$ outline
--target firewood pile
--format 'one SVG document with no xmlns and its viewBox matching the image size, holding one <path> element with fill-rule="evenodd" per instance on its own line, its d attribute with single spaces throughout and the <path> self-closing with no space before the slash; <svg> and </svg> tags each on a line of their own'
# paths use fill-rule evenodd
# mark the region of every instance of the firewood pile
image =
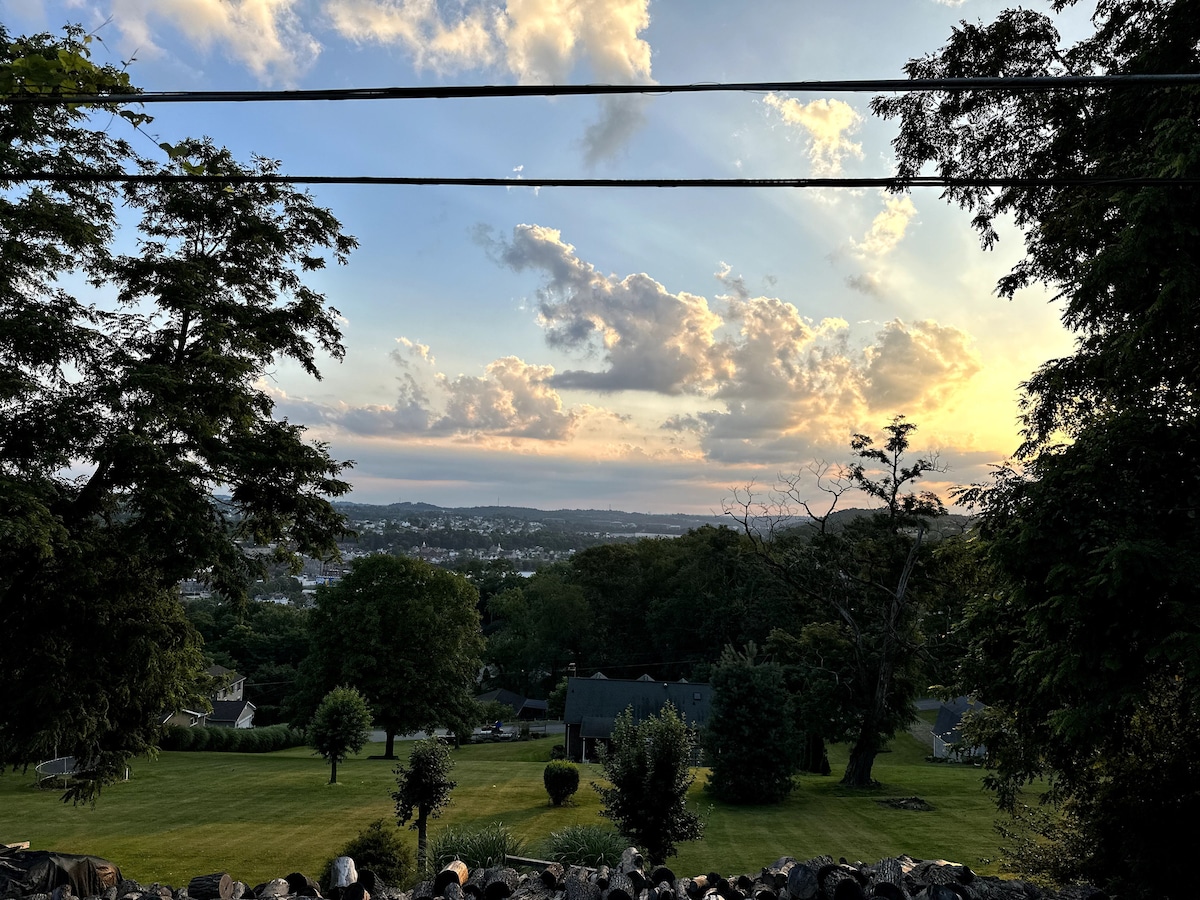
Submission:
<svg viewBox="0 0 1200 900">
<path fill-rule="evenodd" d="M 823 856 L 802 860 L 784 856 L 754 874 L 724 875 L 714 872 L 681 878 L 665 866 L 648 867 L 635 848 L 628 849 L 617 866 L 580 867 L 527 859 L 510 859 L 507 865 L 470 869 L 460 861 L 451 862 L 433 878 L 403 892 L 385 884 L 369 870 L 358 870 L 355 882 L 326 891 L 329 900 L 877 900 L 1109 900 L 1103 892 L 1089 886 L 1071 886 L 1048 892 L 1024 881 L 977 875 L 967 866 L 942 860 L 917 860 L 907 856 L 885 858 L 871 865 Z M 292 900 L 323 897 L 316 881 L 298 872 L 253 887 L 234 880 L 227 872 L 194 877 L 187 886 L 176 889 L 156 883 L 145 887 L 125 878 L 86 900 Z M 68 883 L 48 892 L 23 893 L 0 889 L 0 900 L 72 900 L 76 896 Z"/>
</svg>

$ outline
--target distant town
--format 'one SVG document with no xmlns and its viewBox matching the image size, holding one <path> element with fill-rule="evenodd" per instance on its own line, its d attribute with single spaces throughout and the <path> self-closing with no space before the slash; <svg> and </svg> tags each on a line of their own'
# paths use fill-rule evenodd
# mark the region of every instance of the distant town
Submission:
<svg viewBox="0 0 1200 900">
<path fill-rule="evenodd" d="M 435 565 L 462 569 L 504 560 L 516 571 L 529 576 L 541 566 L 569 559 L 576 552 L 600 544 L 630 541 L 646 538 L 674 538 L 705 525 L 731 524 L 731 519 L 715 512 L 710 516 L 641 513 L 612 510 L 540 510 L 531 508 L 495 506 L 447 508 L 425 503 L 401 502 L 385 505 L 335 501 L 334 507 L 346 516 L 349 527 L 355 536 L 339 544 L 342 559 L 330 562 L 306 558 L 302 571 L 293 577 L 281 569 L 274 577 L 253 587 L 250 593 L 259 599 L 302 604 L 321 584 L 336 583 L 355 559 L 375 552 L 389 552 L 419 558 Z M 209 596 L 209 586 L 200 579 L 181 583 L 180 591 L 184 599 Z"/>
</svg>

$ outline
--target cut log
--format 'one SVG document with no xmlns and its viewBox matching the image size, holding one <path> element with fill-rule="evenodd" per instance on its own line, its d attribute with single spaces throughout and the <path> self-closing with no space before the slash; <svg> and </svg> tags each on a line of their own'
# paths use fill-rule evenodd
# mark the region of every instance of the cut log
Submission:
<svg viewBox="0 0 1200 900">
<path fill-rule="evenodd" d="M 488 869 L 484 877 L 484 883 L 483 896 L 484 900 L 503 900 L 511 895 L 515 890 L 519 882 L 519 876 L 515 869 L 508 867 L 493 867 Z"/>
<path fill-rule="evenodd" d="M 411 896 L 411 900 L 431 900 L 436 896 L 433 890 L 433 881 L 428 880 L 420 882 L 414 886 Z"/>
<path fill-rule="evenodd" d="M 543 885 L 552 889 L 557 889 L 562 886 L 564 879 L 564 869 L 562 865 L 558 863 L 551 863 L 544 868 L 540 874 L 540 879 Z"/>
<path fill-rule="evenodd" d="M 443 900 L 463 900 L 465 895 L 459 882 L 455 881 L 448 881 L 439 893 Z"/>
<path fill-rule="evenodd" d="M 786 886 L 786 891 L 791 900 L 812 900 L 816 897 L 819 890 L 819 883 L 817 870 L 807 863 L 795 863 L 788 871 Z"/>
<path fill-rule="evenodd" d="M 233 879 L 226 872 L 219 872 L 192 878 L 188 885 L 187 891 L 192 900 L 231 900 L 232 895 Z"/>
<path fill-rule="evenodd" d="M 602 900 L 635 900 L 638 894 L 630 877 L 623 873 L 618 872 L 610 875 L 608 886 L 602 893 Z"/>
<path fill-rule="evenodd" d="M 781 857 L 773 863 L 762 868 L 760 876 L 762 883 L 771 887 L 777 891 L 784 889 L 787 884 L 788 871 L 797 863 L 793 857 Z"/>
<path fill-rule="evenodd" d="M 573 870 L 564 880 L 565 900 L 599 900 L 601 891 L 591 880 L 584 878 L 578 870 Z"/>
<path fill-rule="evenodd" d="M 656 886 L 666 882 L 673 886 L 676 879 L 674 872 L 669 868 L 664 865 L 660 865 L 654 867 L 649 876 L 650 883 Z"/>
<path fill-rule="evenodd" d="M 437 873 L 433 883 L 434 896 L 442 896 L 446 886 L 452 882 L 461 889 L 469 877 L 470 873 L 467 865 L 460 860 L 453 860 Z"/>
<path fill-rule="evenodd" d="M 701 875 L 691 879 L 684 879 L 684 883 L 688 894 L 691 898 L 699 898 L 703 896 L 707 890 L 708 886 L 708 880 L 707 875 Z"/>
<path fill-rule="evenodd" d="M 619 867 L 622 873 L 628 874 L 632 871 L 636 870 L 640 871 L 644 869 L 644 859 L 642 855 L 636 847 L 628 847 L 622 853 Z"/>
<path fill-rule="evenodd" d="M 726 878 L 721 877 L 715 880 L 714 886 L 717 893 L 723 900 L 745 900 L 745 894 Z"/>
<path fill-rule="evenodd" d="M 483 897 L 484 885 L 488 870 L 482 867 L 472 870 L 466 882 L 462 885 L 464 892 L 474 898 L 478 898 Z"/>
<path fill-rule="evenodd" d="M 371 896 L 360 881 L 346 887 L 343 891 L 342 896 L 342 900 L 370 900 Z"/>
<path fill-rule="evenodd" d="M 601 865 L 596 869 L 593 880 L 595 885 L 602 891 L 608 888 L 611 875 L 611 871 L 609 867 L 605 865 Z"/>
<path fill-rule="evenodd" d="M 765 885 L 760 885 L 752 894 L 753 900 L 778 900 L 778 894 L 774 889 Z"/>
</svg>

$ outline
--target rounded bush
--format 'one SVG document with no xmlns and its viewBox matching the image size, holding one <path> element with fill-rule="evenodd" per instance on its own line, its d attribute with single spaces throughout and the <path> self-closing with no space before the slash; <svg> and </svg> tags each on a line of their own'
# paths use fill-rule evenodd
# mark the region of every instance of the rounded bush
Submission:
<svg viewBox="0 0 1200 900">
<path fill-rule="evenodd" d="M 337 857 L 346 856 L 354 860 L 357 871 L 370 870 L 390 888 L 397 890 L 406 889 L 415 878 L 416 872 L 413 849 L 401 838 L 399 829 L 381 819 L 374 821 L 347 843 L 341 852 L 332 857 L 326 862 L 319 881 L 322 891 L 329 894 L 333 863 Z"/>
<path fill-rule="evenodd" d="M 544 769 L 544 785 L 554 806 L 560 806 L 578 790 L 580 779 L 578 767 L 573 763 L 561 760 L 551 760 Z"/>
</svg>

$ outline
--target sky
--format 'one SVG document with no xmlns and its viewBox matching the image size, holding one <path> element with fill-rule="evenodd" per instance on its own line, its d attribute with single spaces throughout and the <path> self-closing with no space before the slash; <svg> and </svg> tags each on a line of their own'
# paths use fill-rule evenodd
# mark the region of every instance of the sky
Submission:
<svg viewBox="0 0 1200 900">
<path fill-rule="evenodd" d="M 347 474 L 358 502 L 422 501 L 447 506 L 492 505 L 713 513 L 748 484 L 758 494 L 817 460 L 846 462 L 852 433 L 878 434 L 897 414 L 916 424 L 913 451 L 935 452 L 947 471 L 924 482 L 947 498 L 951 487 L 981 480 L 1019 444 L 1019 385 L 1043 361 L 1072 351 L 1051 296 L 1038 288 L 1001 301 L 994 284 L 1021 256 L 1022 236 L 1010 226 L 995 249 L 982 251 L 967 214 L 925 188 L 904 196 L 852 189 L 536 189 L 519 186 L 528 177 L 681 178 L 889 176 L 896 124 L 872 118 L 867 94 L 710 93 L 657 96 L 155 105 L 145 135 L 131 134 L 136 150 L 154 156 L 157 142 L 207 134 L 245 160 L 254 154 L 280 160 L 285 174 L 512 178 L 514 187 L 310 187 L 360 243 L 348 262 L 311 279 L 340 313 L 345 360 L 323 360 L 321 381 L 284 362 L 262 380 L 276 411 L 355 465 Z M 899 78 L 906 60 L 938 50 L 958 21 L 990 21 L 1005 4 L 984 0 L 0 0 L 0 19 L 13 34 L 57 29 L 72 21 L 96 32 L 95 61 L 128 63 L 132 81 L 147 91 L 341 88 L 449 84 L 672 83 Z"/>
</svg>

